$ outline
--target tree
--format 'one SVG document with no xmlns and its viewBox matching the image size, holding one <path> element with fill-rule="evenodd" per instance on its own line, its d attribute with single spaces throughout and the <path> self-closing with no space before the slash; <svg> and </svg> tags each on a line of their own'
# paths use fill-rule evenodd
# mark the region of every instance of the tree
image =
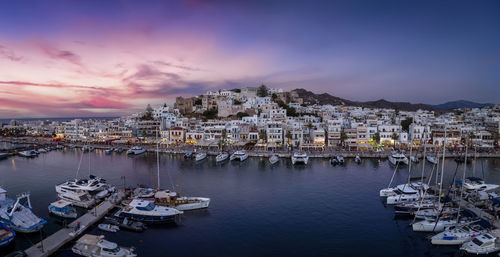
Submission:
<svg viewBox="0 0 500 257">
<path fill-rule="evenodd" d="M 286 107 L 286 112 L 287 116 L 289 116 L 294 117 L 299 115 L 296 113 L 296 109 L 292 107 L 288 107 L 287 109 Z"/>
<path fill-rule="evenodd" d="M 380 144 L 380 138 L 381 140 L 380 136 L 380 133 L 378 132 L 376 132 L 373 137 L 373 140 L 378 144 Z"/>
<path fill-rule="evenodd" d="M 285 137 L 289 140 L 287 141 L 291 141 L 292 137 L 292 133 L 289 131 L 287 131 L 285 135 Z"/>
<path fill-rule="evenodd" d="M 262 140 L 266 141 L 267 139 L 267 135 L 266 131 L 263 131 L 259 133 L 259 139 Z"/>
<path fill-rule="evenodd" d="M 241 119 L 243 117 L 249 116 L 249 114 L 244 112 L 238 112 L 237 115 L 238 118 Z"/>
<path fill-rule="evenodd" d="M 405 120 L 401 121 L 401 124 L 403 131 L 409 132 L 409 127 L 413 122 L 413 118 L 411 117 L 406 118 Z"/>
<path fill-rule="evenodd" d="M 233 103 L 235 105 L 241 105 L 242 103 L 242 102 L 238 100 L 234 100 Z"/>
<path fill-rule="evenodd" d="M 344 145 L 346 140 L 348 139 L 346 138 L 348 138 L 346 133 L 342 131 L 340 136 L 341 144 Z"/>
<path fill-rule="evenodd" d="M 205 119 L 215 119 L 217 117 L 218 111 L 217 109 L 213 108 L 214 109 L 207 110 L 203 112 L 203 117 L 204 115 Z"/>
<path fill-rule="evenodd" d="M 274 92 L 271 96 L 271 101 L 276 102 L 276 101 L 278 98 L 277 94 L 275 93 Z"/>
<path fill-rule="evenodd" d="M 257 96 L 261 97 L 265 97 L 269 95 L 267 86 L 263 85 L 262 85 L 258 88 L 257 92 Z"/>
<path fill-rule="evenodd" d="M 146 111 L 140 119 L 143 120 L 154 120 L 153 115 L 153 109 L 149 103 L 146 108 Z"/>
<path fill-rule="evenodd" d="M 393 144 L 395 145 L 395 141 L 398 140 L 399 139 L 399 135 L 397 133 L 393 133 L 391 136 L 391 139 L 394 140 Z"/>
<path fill-rule="evenodd" d="M 202 99 L 198 98 L 194 101 L 194 104 L 200 106 L 198 105 L 202 105 Z"/>
<path fill-rule="evenodd" d="M 236 93 L 241 93 L 241 89 L 238 88 L 230 90 Z"/>
</svg>

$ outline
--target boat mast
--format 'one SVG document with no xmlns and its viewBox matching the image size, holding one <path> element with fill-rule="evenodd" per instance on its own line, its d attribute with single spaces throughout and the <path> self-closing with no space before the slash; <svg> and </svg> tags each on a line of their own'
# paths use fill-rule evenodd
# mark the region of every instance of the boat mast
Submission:
<svg viewBox="0 0 500 257">
<path fill-rule="evenodd" d="M 459 201 L 460 201 L 458 206 L 457 221 L 457 225 L 459 221 L 460 212 L 460 208 L 463 195 L 463 184 L 465 180 L 466 169 L 467 155 L 468 146 L 467 143 L 467 137 L 466 140 L 465 155 L 464 164 L 464 168 L 463 173 L 461 186 L 460 193 L 460 197 Z"/>
<path fill-rule="evenodd" d="M 157 167 L 157 190 L 160 190 L 160 175 L 159 158 L 159 151 L 158 134 L 158 128 L 156 128 L 156 151 Z"/>
<path fill-rule="evenodd" d="M 445 152 L 447 140 L 446 141 L 447 136 L 446 131 L 446 125 L 445 123 L 444 129 L 444 133 L 443 148 L 443 152 L 442 165 L 440 182 L 439 189 L 440 187 L 439 194 L 439 204 L 441 210 L 441 208 L 442 203 L 441 199 L 443 184 L 444 167 L 445 157 Z"/>
<path fill-rule="evenodd" d="M 411 176 L 411 172 L 412 160 L 411 162 L 412 153 L 413 141 L 410 135 L 410 152 L 409 157 L 410 155 L 409 162 L 409 168 L 408 181 L 408 185 L 410 184 Z"/>
<path fill-rule="evenodd" d="M 426 158 L 426 144 L 425 135 L 426 137 L 425 130 L 425 126 L 424 128 L 424 136 L 423 134 L 422 140 L 424 144 L 424 150 L 423 157 L 422 168 L 421 181 L 423 184 L 424 180 L 424 174 Z"/>
</svg>

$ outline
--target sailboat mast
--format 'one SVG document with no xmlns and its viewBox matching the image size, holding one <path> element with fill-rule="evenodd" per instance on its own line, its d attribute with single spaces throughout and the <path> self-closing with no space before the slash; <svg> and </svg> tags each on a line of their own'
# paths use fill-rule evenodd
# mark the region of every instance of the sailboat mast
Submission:
<svg viewBox="0 0 500 257">
<path fill-rule="evenodd" d="M 460 193 L 460 203 L 461 203 L 463 196 L 463 184 L 465 180 L 466 169 L 467 155 L 468 151 L 467 138 L 466 139 L 465 155 L 464 164 L 464 168 L 463 173 L 461 186 Z M 459 221 L 460 212 L 460 208 L 461 204 L 459 204 L 458 206 L 457 221 L 457 225 Z"/>
<path fill-rule="evenodd" d="M 412 154 L 413 140 L 412 140 L 410 135 L 410 153 L 409 157 L 410 155 L 409 166 L 408 164 L 409 168 L 408 180 L 408 184 L 410 184 L 411 176 L 411 170 L 412 162 L 411 160 Z"/>
<path fill-rule="evenodd" d="M 447 139 L 446 126 L 445 124 L 444 131 L 443 149 L 442 167 L 441 172 L 440 184 L 439 197 L 440 208 L 442 203 L 441 200 L 441 199 L 443 184 L 444 166 L 445 158 L 445 154 Z"/>
<path fill-rule="evenodd" d="M 156 151 L 157 167 L 157 190 L 160 190 L 160 175 L 159 158 L 159 151 L 158 134 L 158 128 L 156 128 Z"/>
<path fill-rule="evenodd" d="M 426 144 L 425 135 L 426 137 L 425 130 L 425 126 L 424 129 L 424 134 L 422 138 L 424 146 L 424 150 L 423 157 L 422 168 L 421 181 L 423 184 L 424 178 L 424 174 L 426 158 Z M 430 180 L 429 182 L 431 182 Z"/>
</svg>

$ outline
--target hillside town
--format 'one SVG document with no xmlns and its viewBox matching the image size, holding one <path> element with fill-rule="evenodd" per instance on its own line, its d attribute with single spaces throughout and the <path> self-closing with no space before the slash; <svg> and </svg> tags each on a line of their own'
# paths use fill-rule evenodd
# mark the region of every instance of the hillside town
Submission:
<svg viewBox="0 0 500 257">
<path fill-rule="evenodd" d="M 220 148 L 227 147 L 235 149 L 244 148 L 249 149 L 291 151 L 295 150 L 316 151 L 344 150 L 349 151 L 378 151 L 384 149 L 408 149 L 412 142 L 414 147 L 425 143 L 431 147 L 439 147 L 445 142 L 449 148 L 462 149 L 466 141 L 473 146 L 482 150 L 491 151 L 498 147 L 500 130 L 500 106 L 466 109 L 458 109 L 442 112 L 428 110 L 408 111 L 393 109 L 370 108 L 344 105 L 320 105 L 303 99 L 294 91 L 270 88 L 263 85 L 259 87 L 247 87 L 239 89 L 210 91 L 198 96 L 188 97 L 177 97 L 173 106 L 165 105 L 152 107 L 148 105 L 145 111 L 114 119 L 75 119 L 67 121 L 41 120 L 12 120 L 7 124 L 2 124 L 1 129 L 3 137 L 44 137 L 69 142 L 87 142 L 107 144 L 153 144 L 158 141 L 162 147 Z"/>
</svg>

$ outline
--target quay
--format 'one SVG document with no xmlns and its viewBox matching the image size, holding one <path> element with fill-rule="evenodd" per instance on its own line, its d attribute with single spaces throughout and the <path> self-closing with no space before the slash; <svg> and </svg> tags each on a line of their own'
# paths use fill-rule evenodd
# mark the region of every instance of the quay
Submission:
<svg viewBox="0 0 500 257">
<path fill-rule="evenodd" d="M 95 208 L 91 209 L 85 214 L 71 223 L 65 228 L 60 229 L 60 230 L 44 239 L 40 242 L 25 250 L 28 257 L 47 257 L 53 254 L 66 244 L 80 236 L 83 233 L 89 228 L 106 216 L 116 206 L 108 199 L 99 204 Z M 70 235 L 79 222 L 80 228 L 74 235 Z M 118 194 L 121 200 L 125 197 L 124 193 L 120 191 Z"/>
</svg>

